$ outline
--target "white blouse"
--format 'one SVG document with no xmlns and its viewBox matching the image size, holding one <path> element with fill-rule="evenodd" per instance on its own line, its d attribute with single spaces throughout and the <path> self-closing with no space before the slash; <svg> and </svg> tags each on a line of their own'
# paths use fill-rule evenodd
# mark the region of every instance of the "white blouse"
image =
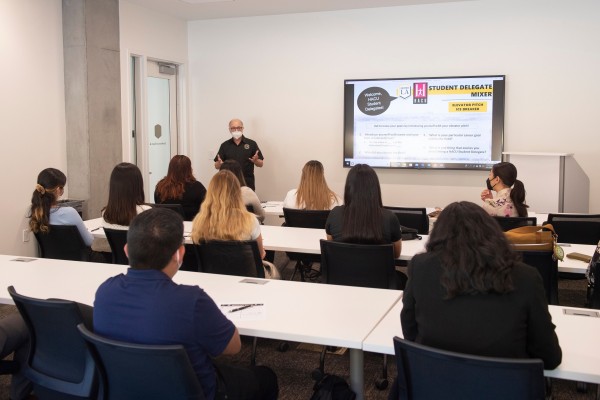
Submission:
<svg viewBox="0 0 600 400">
<path fill-rule="evenodd" d="M 92 250 L 99 252 L 111 252 L 110 247 L 106 238 L 94 238 L 92 245 Z M 103 219 L 105 218 L 101 218 L 101 227 L 106 228 L 118 230 L 128 230 L 129 226 L 108 223 Z M 151 208 L 151 206 L 143 204 L 136 207 L 137 214 L 140 214 L 142 212 Z"/>
<path fill-rule="evenodd" d="M 283 205 L 284 208 L 299 209 L 305 209 L 305 204 L 298 205 L 296 204 L 297 200 L 297 189 L 291 189 L 287 194 L 284 200 Z M 329 207 L 330 210 L 339 205 L 343 205 L 343 202 L 337 194 L 335 194 L 335 199 L 331 203 Z"/>
</svg>

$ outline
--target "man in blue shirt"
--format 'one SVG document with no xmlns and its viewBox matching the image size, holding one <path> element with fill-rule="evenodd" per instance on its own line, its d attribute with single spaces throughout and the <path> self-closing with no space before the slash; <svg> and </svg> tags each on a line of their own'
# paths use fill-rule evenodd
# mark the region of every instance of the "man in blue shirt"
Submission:
<svg viewBox="0 0 600 400">
<path fill-rule="evenodd" d="M 185 251 L 183 243 L 183 221 L 177 213 L 164 208 L 154 208 L 135 216 L 129 228 L 125 249 L 130 265 L 126 275 L 121 274 L 108 279 L 97 289 L 94 307 L 94 328 L 96 333 L 113 339 L 142 344 L 182 344 L 185 348 L 207 399 L 258 399 L 277 398 L 277 379 L 273 371 L 265 367 L 246 368 L 213 363 L 212 358 L 222 354 L 234 354 L 240 351 L 241 345 L 239 334 L 234 324 L 225 317 L 211 298 L 199 286 L 179 285 L 171 281 L 181 265 Z"/>
</svg>

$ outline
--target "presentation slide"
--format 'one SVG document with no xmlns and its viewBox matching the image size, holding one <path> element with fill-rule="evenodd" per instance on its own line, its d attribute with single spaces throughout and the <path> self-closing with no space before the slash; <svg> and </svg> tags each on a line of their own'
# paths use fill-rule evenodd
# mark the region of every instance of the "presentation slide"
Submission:
<svg viewBox="0 0 600 400">
<path fill-rule="evenodd" d="M 503 145 L 504 107 L 504 76 L 478 76 L 470 77 L 415 78 L 403 79 L 345 80 L 344 153 L 344 166 L 349 167 L 359 163 L 363 163 L 382 168 L 465 169 L 488 169 L 495 163 L 500 162 Z"/>
</svg>

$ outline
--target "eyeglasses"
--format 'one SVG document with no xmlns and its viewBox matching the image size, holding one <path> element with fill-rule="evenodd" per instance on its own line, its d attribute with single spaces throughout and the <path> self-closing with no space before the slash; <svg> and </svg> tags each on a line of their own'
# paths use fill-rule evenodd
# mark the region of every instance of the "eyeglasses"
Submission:
<svg viewBox="0 0 600 400">
<path fill-rule="evenodd" d="M 233 127 L 230 127 L 229 130 L 232 131 L 243 131 L 243 126 L 237 126 Z"/>
</svg>

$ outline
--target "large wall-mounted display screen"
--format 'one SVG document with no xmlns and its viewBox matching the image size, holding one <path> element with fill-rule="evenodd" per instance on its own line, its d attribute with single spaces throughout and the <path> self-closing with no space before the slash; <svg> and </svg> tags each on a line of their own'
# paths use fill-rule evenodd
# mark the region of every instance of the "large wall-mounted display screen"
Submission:
<svg viewBox="0 0 600 400">
<path fill-rule="evenodd" d="M 344 80 L 344 167 L 350 167 L 361 162 L 376 168 L 457 169 L 487 170 L 494 164 L 501 161 L 503 148 L 505 85 L 505 75 L 487 76 L 381 79 Z"/>
</svg>

